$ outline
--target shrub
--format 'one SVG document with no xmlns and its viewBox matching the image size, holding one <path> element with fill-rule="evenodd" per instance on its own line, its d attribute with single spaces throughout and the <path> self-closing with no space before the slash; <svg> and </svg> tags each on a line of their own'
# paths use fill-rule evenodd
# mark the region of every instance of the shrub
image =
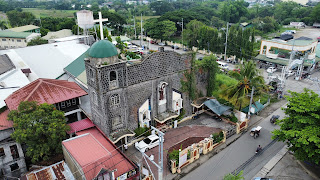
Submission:
<svg viewBox="0 0 320 180">
<path fill-rule="evenodd" d="M 179 164 L 179 150 L 177 150 L 173 149 L 170 153 L 169 151 L 169 159 L 172 160 L 176 160 L 177 163 L 175 164 Z"/>
<path fill-rule="evenodd" d="M 139 127 L 134 130 L 136 138 L 137 137 L 138 137 L 142 135 L 143 133 L 145 136 L 149 136 L 151 134 L 150 129 L 151 128 L 145 127 Z M 149 131 L 146 133 L 144 132 Z"/>
<path fill-rule="evenodd" d="M 218 132 L 220 133 L 214 133 L 212 134 L 213 140 L 213 144 L 218 143 L 222 141 L 224 137 L 224 135 L 222 131 Z"/>
</svg>

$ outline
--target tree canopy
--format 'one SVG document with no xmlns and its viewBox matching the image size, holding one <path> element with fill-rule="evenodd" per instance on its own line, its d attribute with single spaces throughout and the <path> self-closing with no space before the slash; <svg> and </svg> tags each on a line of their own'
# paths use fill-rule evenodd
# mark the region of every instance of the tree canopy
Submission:
<svg viewBox="0 0 320 180">
<path fill-rule="evenodd" d="M 33 23 L 35 19 L 35 17 L 32 13 L 26 12 L 20 12 L 16 10 L 13 10 L 6 13 L 10 22 L 10 23 L 12 27 L 19 26 L 28 25 Z"/>
<path fill-rule="evenodd" d="M 304 89 L 303 93 L 290 92 L 291 96 L 287 96 L 288 103 L 287 107 L 283 109 L 286 115 L 284 119 L 278 120 L 277 123 L 281 128 L 273 131 L 273 138 L 279 138 L 278 141 L 284 141 L 288 143 L 289 149 L 294 152 L 294 156 L 300 160 L 307 161 L 319 164 L 320 160 L 320 96 L 314 92 L 310 90 Z"/>
<path fill-rule="evenodd" d="M 15 130 L 11 136 L 15 140 L 20 143 L 24 143 L 27 145 L 27 149 L 26 156 L 32 158 L 32 161 L 35 162 L 42 160 L 48 160 L 52 156 L 58 153 L 62 153 L 62 147 L 61 142 L 66 136 L 66 131 L 69 130 L 69 126 L 66 125 L 66 121 L 64 116 L 64 112 L 55 109 L 54 105 L 47 104 L 45 103 L 37 106 L 37 102 L 33 101 L 24 101 L 26 102 L 21 102 L 17 110 L 12 110 L 8 116 L 8 120 L 13 121 Z"/>
<path fill-rule="evenodd" d="M 170 36 L 172 36 L 175 32 L 177 28 L 176 27 L 174 22 L 168 20 L 160 21 L 157 19 L 152 18 L 154 19 L 149 19 L 146 23 L 144 27 L 148 34 L 149 35 L 153 38 L 164 40 L 168 40 Z"/>
<path fill-rule="evenodd" d="M 41 38 L 42 37 L 38 37 L 34 39 L 33 39 L 29 42 L 28 42 L 27 46 L 32 46 L 44 44 L 48 44 L 48 40 Z"/>
</svg>

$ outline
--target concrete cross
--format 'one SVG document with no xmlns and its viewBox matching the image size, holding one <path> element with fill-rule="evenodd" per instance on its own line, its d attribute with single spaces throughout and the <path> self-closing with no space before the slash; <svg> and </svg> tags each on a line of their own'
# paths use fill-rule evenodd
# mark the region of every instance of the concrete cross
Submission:
<svg viewBox="0 0 320 180">
<path fill-rule="evenodd" d="M 104 19 L 102 19 L 102 15 L 100 11 L 99 14 L 99 19 L 93 21 L 95 22 L 99 22 L 100 28 L 100 32 L 101 40 L 105 39 L 104 38 L 103 31 L 103 27 L 102 22 L 108 21 L 108 18 Z"/>
</svg>

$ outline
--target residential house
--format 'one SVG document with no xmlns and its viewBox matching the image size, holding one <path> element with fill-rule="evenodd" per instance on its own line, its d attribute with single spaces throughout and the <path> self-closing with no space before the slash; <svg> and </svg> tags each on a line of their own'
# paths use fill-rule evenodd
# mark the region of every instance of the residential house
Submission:
<svg viewBox="0 0 320 180">
<path fill-rule="evenodd" d="M 250 21 L 250 23 L 244 22 L 242 23 L 240 23 L 240 28 L 241 26 L 242 30 L 246 30 L 245 29 L 253 27 L 253 25 Z"/>
<path fill-rule="evenodd" d="M 15 178 L 19 178 L 21 174 L 27 171 L 25 160 L 23 152 L 21 145 L 13 140 L 10 135 L 13 133 L 13 122 L 7 120 L 7 117 L 9 113 L 8 109 L 1 113 L 0 114 L 0 167 L 0 178 L 6 178 L 4 179 L 15 177 Z"/>
<path fill-rule="evenodd" d="M 93 126 L 92 121 L 88 126 L 87 122 L 91 120 L 83 120 L 73 123 L 70 133 L 74 133 L 75 137 L 65 140 L 62 143 L 63 152 L 65 160 L 74 176 L 75 179 L 79 180 L 106 179 L 137 179 L 139 173 L 138 167 L 132 162 L 122 153 L 120 149 L 115 146 L 97 127 Z"/>
<path fill-rule="evenodd" d="M 0 31 L 0 49 L 6 49 L 17 48 L 26 47 L 28 42 L 37 37 L 40 37 L 40 33 L 22 32 L 16 32 L 8 30 L 2 30 L 4 31 Z"/>
<path fill-rule="evenodd" d="M 297 29 L 301 28 L 305 28 L 306 26 L 307 25 L 303 22 L 290 22 L 290 26 L 295 28 L 299 28 Z"/>
<path fill-rule="evenodd" d="M 23 180 L 66 180 L 74 180 L 73 174 L 71 172 L 68 166 L 64 161 L 60 161 L 60 162 L 54 164 L 46 167 L 35 170 L 24 175 L 19 179 Z"/>
<path fill-rule="evenodd" d="M 6 104 L 9 110 L 16 110 L 22 101 L 36 101 L 40 104 L 44 103 L 53 104 L 57 109 L 65 112 L 65 116 L 69 124 L 70 123 L 79 120 L 83 119 L 85 115 L 81 113 L 82 111 L 79 106 L 81 103 L 80 97 L 88 94 L 82 89 L 74 82 L 69 82 L 65 80 L 45 79 L 39 78 L 41 79 L 36 80 L 14 92 L 10 96 L 5 99 Z"/>
</svg>

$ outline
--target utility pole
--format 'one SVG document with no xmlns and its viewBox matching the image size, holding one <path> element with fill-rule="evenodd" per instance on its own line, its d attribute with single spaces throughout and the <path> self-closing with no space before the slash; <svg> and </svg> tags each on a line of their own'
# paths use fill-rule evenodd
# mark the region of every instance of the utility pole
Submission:
<svg viewBox="0 0 320 180">
<path fill-rule="evenodd" d="M 181 32 L 182 40 L 183 50 L 184 50 L 183 37 L 183 17 L 182 19 L 182 34 Z"/>
<path fill-rule="evenodd" d="M 227 46 L 228 32 L 229 22 L 227 22 L 227 26 L 226 37 L 225 47 L 225 51 L 224 60 L 228 59 L 226 57 L 227 50 Z"/>
<path fill-rule="evenodd" d="M 153 156 L 152 154 L 150 157 L 143 152 L 139 150 L 142 154 L 143 158 L 146 158 L 152 162 L 158 169 L 158 180 L 162 180 L 163 178 L 163 144 L 164 136 L 165 134 L 156 128 L 152 126 L 150 126 L 152 130 L 154 130 L 158 133 L 159 137 L 159 162 L 158 164 L 154 161 Z M 148 165 L 149 169 L 151 172 L 153 174 L 148 164 L 146 160 L 147 165 Z"/>
<path fill-rule="evenodd" d="M 248 119 L 250 119 L 250 113 L 252 105 L 253 95 L 254 91 L 254 87 L 253 85 L 252 89 L 250 101 L 248 113 Z"/>
<path fill-rule="evenodd" d="M 141 15 L 141 27 L 140 40 L 140 48 L 142 45 L 142 38 L 143 34 L 142 21 L 142 12 Z"/>
<path fill-rule="evenodd" d="M 134 36 L 136 40 L 136 29 L 135 16 L 133 16 L 134 22 L 134 28 L 135 36 Z"/>
</svg>

